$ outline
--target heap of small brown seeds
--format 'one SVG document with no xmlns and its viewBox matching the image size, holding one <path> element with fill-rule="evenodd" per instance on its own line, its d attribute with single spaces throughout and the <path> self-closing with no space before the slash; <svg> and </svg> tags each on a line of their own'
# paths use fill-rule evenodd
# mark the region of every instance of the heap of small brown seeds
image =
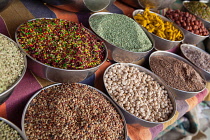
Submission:
<svg viewBox="0 0 210 140">
<path fill-rule="evenodd" d="M 76 139 L 80 140 L 82 139 L 101 140 L 105 139 L 116 140 L 120 140 L 124 139 L 125 131 L 124 124 L 122 118 L 118 112 L 112 104 L 101 94 L 96 90 L 86 85 L 82 84 L 62 84 L 50 87 L 43 90 L 33 99 L 29 105 L 25 115 L 25 122 L 24 126 L 26 134 L 29 140 L 40 139 L 51 139 L 58 140 L 65 139 L 63 140 Z"/>
</svg>

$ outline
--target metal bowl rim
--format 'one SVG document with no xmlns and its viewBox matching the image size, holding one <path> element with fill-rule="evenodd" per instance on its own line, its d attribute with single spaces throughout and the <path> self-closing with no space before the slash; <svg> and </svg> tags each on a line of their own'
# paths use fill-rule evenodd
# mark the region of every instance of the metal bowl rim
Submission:
<svg viewBox="0 0 210 140">
<path fill-rule="evenodd" d="M 39 19 L 57 19 L 59 18 L 36 18 L 28 20 L 27 21 L 20 24 L 17 28 L 15 32 L 15 38 L 18 46 L 25 55 L 37 63 L 38 63 L 45 67 L 57 70 L 68 71 L 68 72 L 75 71 L 79 72 L 80 71 L 88 71 L 99 67 L 107 60 L 108 54 L 108 50 L 106 45 L 103 41 L 103 43 L 105 50 L 104 49 L 105 53 L 105 57 L 103 61 L 98 65 L 94 67 L 86 69 L 77 69 L 79 70 L 75 69 L 76 70 L 72 69 L 63 69 L 55 67 L 48 65 L 45 64 L 37 60 L 31 56 L 27 53 L 25 51 L 21 46 L 17 38 L 17 32 L 21 25 L 30 21 L 33 21 Z M 92 34 L 96 36 L 96 37 L 102 41 L 101 39 L 87 28 L 83 26 L 86 29 Z M 70 21 L 62 19 L 60 19 L 58 20 L 62 20 L 70 22 Z"/>
<path fill-rule="evenodd" d="M 141 26 L 144 28 L 145 28 L 146 31 L 158 38 L 168 42 L 182 42 L 185 38 L 185 36 L 183 32 L 180 28 L 178 28 L 180 27 L 175 24 L 174 23 L 174 22 L 171 23 L 182 33 L 183 37 L 183 39 L 179 41 L 174 41 L 162 38 L 152 33 L 149 32 L 149 30 L 148 32 L 146 28 L 139 24 Z M 166 21 L 171 22 L 169 19 L 157 13 L 151 11 L 149 12 L 154 13 L 161 17 L 162 20 Z M 137 13 L 142 12 L 146 10 L 141 9 L 138 9 L 134 10 L 132 15 L 133 15 L 134 18 L 135 14 L 133 13 L 139 12 Z"/>
<path fill-rule="evenodd" d="M 101 11 L 107 8 L 110 4 L 114 3 L 115 0 L 114 1 L 110 0 L 109 1 L 109 3 L 104 7 L 98 10 L 91 10 L 88 8 L 86 2 L 85 4 L 85 0 L 83 0 L 83 2 L 87 9 L 93 12 L 96 12 Z"/>
<path fill-rule="evenodd" d="M 27 140 L 27 139 L 24 133 L 23 134 L 23 130 L 22 132 L 21 129 L 15 125 L 15 124 L 8 120 L 2 117 L 0 117 L 0 121 L 1 120 L 5 123 L 11 127 L 16 130 L 21 137 L 22 138 L 24 139 L 22 140 Z"/>
<path fill-rule="evenodd" d="M 103 95 L 104 98 L 111 103 L 112 107 L 113 106 L 117 112 L 121 117 L 124 127 L 124 132 L 125 140 L 127 139 L 127 127 L 125 118 L 122 112 L 119 108 L 110 98 L 111 97 L 109 97 L 104 93 L 98 89 L 89 85 L 81 83 L 74 83 L 79 85 L 84 85 L 88 86 L 88 87 L 93 89 L 97 91 L 99 94 Z M 41 92 L 42 91 L 49 88 L 56 86 L 62 85 L 64 83 L 54 83 L 56 84 L 52 84 L 40 89 L 40 90 L 37 91 L 28 101 L 24 108 L 22 115 L 21 122 L 22 131 L 26 136 L 25 131 L 24 122 L 26 113 L 30 104 L 34 98 L 40 94 Z M 70 85 L 73 84 L 73 83 L 70 83 Z"/>
<path fill-rule="evenodd" d="M 0 33 L 0 35 L 5 37 L 9 40 L 14 43 L 17 48 L 18 48 L 20 52 L 23 56 L 24 62 L 24 68 L 22 69 L 21 76 L 19 76 L 11 86 L 1 93 L 0 92 L 0 97 L 6 94 L 17 86 L 23 78 L 26 72 L 27 68 L 27 61 L 26 56 L 20 49 L 17 43 L 13 40 L 5 35 L 4 35 Z"/>
<path fill-rule="evenodd" d="M 193 67 L 194 70 L 202 77 L 205 82 L 205 86 L 202 90 L 194 92 L 190 91 L 188 91 L 180 90 L 170 86 L 168 84 L 166 85 L 172 89 L 176 90 L 177 91 L 183 92 L 187 94 L 196 94 L 202 92 L 206 89 L 206 83 L 207 85 L 206 79 L 203 74 L 199 71 L 198 72 L 197 67 L 192 64 L 186 59 L 178 55 L 171 52 L 163 51 L 159 51 L 159 50 L 157 51 L 152 53 L 149 57 L 149 64 L 150 66 L 151 56 L 152 58 L 155 54 L 159 53 L 164 54 L 169 54 L 171 58 L 172 57 L 176 59 L 177 59 L 176 57 L 180 58 L 177 60 L 180 60 L 188 64 Z"/>
<path fill-rule="evenodd" d="M 107 42 L 108 43 L 112 45 L 113 46 L 117 47 L 117 48 L 126 52 L 128 52 L 138 54 L 147 53 L 151 51 L 154 47 L 155 42 L 152 36 L 151 35 L 151 40 L 150 37 L 148 37 L 146 33 L 145 33 L 146 35 L 149 39 L 152 45 L 151 49 L 150 49 L 146 51 L 139 52 L 135 52 L 127 50 L 126 50 L 115 45 L 109 42 L 100 36 L 98 35 L 99 34 L 95 32 L 92 27 L 90 23 L 90 19 L 97 15 L 113 14 L 118 14 L 118 13 L 104 12 L 98 12 L 93 14 L 89 17 L 88 21 L 91 28 L 94 32 L 94 33 Z M 141 28 L 143 31 L 144 32 L 146 32 L 142 29 L 142 26 Z M 127 17 L 131 19 L 133 18 Z"/>
<path fill-rule="evenodd" d="M 174 97 L 173 93 L 170 88 L 168 88 L 167 84 L 157 75 L 148 69 L 145 68 L 139 65 L 131 63 L 117 63 L 110 65 L 105 71 L 103 75 L 103 80 L 105 88 L 110 97 L 113 101 L 116 104 L 123 110 L 133 117 L 135 117 L 135 118 L 147 123 L 154 124 L 161 124 L 165 123 L 169 121 L 175 116 L 175 112 L 177 111 L 177 104 L 175 99 L 175 95 Z M 154 80 L 156 81 L 161 85 L 165 86 L 164 87 L 168 92 L 169 95 L 170 93 L 170 99 L 172 102 L 174 108 L 172 114 L 170 114 L 170 118 L 168 120 L 161 122 L 153 122 L 142 119 L 137 117 L 123 108 L 123 107 L 116 102 L 109 93 L 106 87 L 104 78 L 106 74 L 109 69 L 116 65 L 119 65 L 117 64 L 121 64 L 134 67 L 138 68 L 140 71 L 145 72 L 152 73 L 152 75 L 150 73 L 150 76 L 152 76 L 155 80 L 155 78 L 159 80 L 160 81 Z"/>
<path fill-rule="evenodd" d="M 184 52 L 183 54 L 183 47 L 189 46 L 190 47 L 200 51 L 201 52 L 202 52 L 210 56 L 210 54 L 200 48 L 197 47 L 191 44 L 181 44 L 180 47 L 180 49 L 183 55 L 192 63 L 198 68 L 207 73 L 210 74 L 210 72 L 205 70 L 204 69 L 199 67 L 195 64 L 187 57 L 186 56 Z"/>
</svg>

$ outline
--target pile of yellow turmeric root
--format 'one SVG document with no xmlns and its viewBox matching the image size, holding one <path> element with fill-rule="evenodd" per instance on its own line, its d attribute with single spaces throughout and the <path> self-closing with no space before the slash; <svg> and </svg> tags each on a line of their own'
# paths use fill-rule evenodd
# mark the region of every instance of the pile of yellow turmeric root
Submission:
<svg viewBox="0 0 210 140">
<path fill-rule="evenodd" d="M 174 26 L 172 22 L 164 21 L 163 21 L 161 17 L 156 14 L 149 11 L 149 8 L 146 8 L 142 14 L 139 13 L 134 16 L 134 18 L 136 21 L 137 22 L 148 30 L 149 32 L 154 34 L 162 38 L 173 41 L 179 41 L 183 39 L 183 35 L 181 31 Z"/>
</svg>

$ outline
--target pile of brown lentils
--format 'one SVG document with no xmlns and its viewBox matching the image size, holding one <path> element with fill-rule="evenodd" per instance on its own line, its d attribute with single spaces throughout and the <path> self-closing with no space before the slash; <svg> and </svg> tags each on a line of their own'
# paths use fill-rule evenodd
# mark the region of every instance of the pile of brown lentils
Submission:
<svg viewBox="0 0 210 140">
<path fill-rule="evenodd" d="M 25 66 L 24 63 L 24 57 L 17 45 L 12 41 L 5 36 L 1 34 L 0 35 L 0 94 L 5 91 L 12 86 L 19 77 L 20 77 Z"/>
<path fill-rule="evenodd" d="M 174 109 L 171 101 L 169 97 L 168 92 L 165 88 L 165 87 L 160 85 L 158 82 L 153 79 L 151 75 L 144 73 L 146 72 L 141 72 L 137 67 L 128 65 L 124 63 L 119 63 L 110 67 L 104 76 L 105 87 L 112 98 L 122 107 L 127 111 L 139 118 L 149 121 L 154 122 L 162 122 L 167 120 L 170 116 Z"/>
<path fill-rule="evenodd" d="M 121 116 L 117 111 L 110 101 L 97 91 L 89 86 L 82 84 L 72 83 L 74 84 L 63 84 L 52 86 L 41 91 L 31 102 L 28 107 L 25 115 L 24 126 L 26 134 L 29 140 L 41 139 L 68 140 L 72 139 L 85 140 L 103 140 L 107 139 L 114 140 L 121 140 L 125 139 L 125 131 L 124 122 Z"/>
</svg>

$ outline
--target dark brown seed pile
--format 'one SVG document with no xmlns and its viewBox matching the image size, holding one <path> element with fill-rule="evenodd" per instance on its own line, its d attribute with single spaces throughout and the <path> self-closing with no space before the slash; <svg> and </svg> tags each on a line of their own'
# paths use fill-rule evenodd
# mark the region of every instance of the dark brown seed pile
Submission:
<svg viewBox="0 0 210 140">
<path fill-rule="evenodd" d="M 196 92 L 201 90 L 205 88 L 205 81 L 193 67 L 186 63 L 182 61 L 172 57 L 168 56 L 153 56 L 155 57 L 151 57 L 150 63 L 150 67 L 154 73 L 161 77 L 166 83 L 167 84 L 172 87 L 181 90 L 191 92 Z"/>
<path fill-rule="evenodd" d="M 104 96 L 94 89 L 86 85 L 80 84 L 64 84 L 53 86 L 49 88 L 43 90 L 33 99 L 28 108 L 25 117 L 25 122 L 24 126 L 26 134 L 29 140 L 41 139 L 42 140 L 51 140 L 49 139 L 58 140 L 68 140 L 72 139 L 85 140 L 123 140 L 125 132 L 124 129 L 124 124 L 122 118 L 113 106 Z"/>
</svg>

